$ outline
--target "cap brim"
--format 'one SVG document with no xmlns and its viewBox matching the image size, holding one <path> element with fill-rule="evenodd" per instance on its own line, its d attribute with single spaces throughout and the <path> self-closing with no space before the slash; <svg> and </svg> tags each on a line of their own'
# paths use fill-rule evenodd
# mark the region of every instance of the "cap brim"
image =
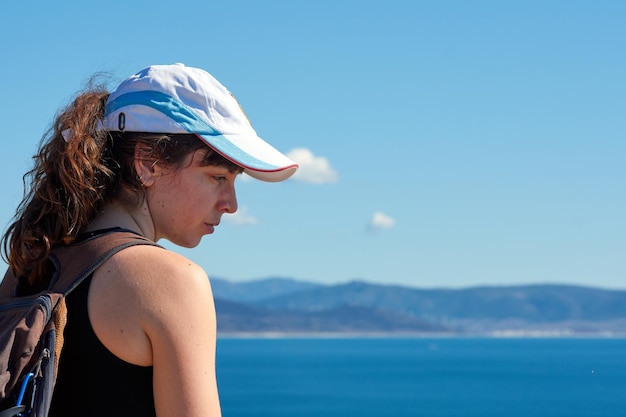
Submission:
<svg viewBox="0 0 626 417">
<path fill-rule="evenodd" d="M 195 135 L 205 142 L 210 147 L 227 159 L 243 168 L 245 173 L 252 177 L 263 181 L 272 182 L 278 182 L 286 180 L 294 174 L 298 168 L 298 164 L 288 158 L 279 151 L 257 136 L 251 137 L 248 135 L 212 135 L 195 133 Z"/>
<path fill-rule="evenodd" d="M 222 133 L 200 117 L 197 112 L 174 98 L 164 93 L 156 91 L 138 91 L 123 94 L 107 102 L 106 114 L 104 120 L 104 127 L 108 130 L 116 130 L 117 112 L 135 110 L 133 115 L 126 118 L 126 129 L 133 132 L 141 125 L 140 131 L 147 131 L 163 133 L 180 133 L 184 131 L 195 134 L 209 146 L 229 160 L 242 167 L 247 174 L 260 180 L 271 182 L 278 182 L 288 179 L 298 169 L 298 164 L 291 160 L 264 140 L 257 136 L 255 131 L 250 127 L 243 134 L 232 134 Z"/>
</svg>

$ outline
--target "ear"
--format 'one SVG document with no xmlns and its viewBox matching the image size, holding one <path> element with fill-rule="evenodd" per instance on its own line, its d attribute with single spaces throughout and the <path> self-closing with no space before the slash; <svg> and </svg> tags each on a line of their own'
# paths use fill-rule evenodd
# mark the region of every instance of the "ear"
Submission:
<svg viewBox="0 0 626 417">
<path fill-rule="evenodd" d="M 142 184 L 145 187 L 153 185 L 158 174 L 157 172 L 160 168 L 154 159 L 148 156 L 150 152 L 139 142 L 135 148 L 134 161 L 134 166 L 136 173 Z"/>
</svg>

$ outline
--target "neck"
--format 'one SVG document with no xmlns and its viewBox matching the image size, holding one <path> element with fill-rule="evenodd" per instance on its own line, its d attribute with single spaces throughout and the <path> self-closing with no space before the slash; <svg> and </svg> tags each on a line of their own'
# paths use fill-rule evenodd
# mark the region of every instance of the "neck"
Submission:
<svg viewBox="0 0 626 417">
<path fill-rule="evenodd" d="M 120 227 L 134 231 L 152 240 L 155 240 L 155 232 L 150 214 L 147 207 L 144 203 L 135 209 L 129 209 L 119 202 L 113 202 L 105 205 L 92 222 L 88 226 L 85 230 L 86 232 L 115 227 Z"/>
</svg>

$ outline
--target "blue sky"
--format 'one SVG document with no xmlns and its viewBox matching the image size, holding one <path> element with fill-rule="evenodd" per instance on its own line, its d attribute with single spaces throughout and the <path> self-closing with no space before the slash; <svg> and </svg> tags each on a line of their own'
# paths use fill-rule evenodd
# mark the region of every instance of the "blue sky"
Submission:
<svg viewBox="0 0 626 417">
<path fill-rule="evenodd" d="M 0 222 L 6 228 L 22 195 L 21 177 L 54 113 L 97 71 L 112 73 L 112 84 L 150 64 L 182 62 L 211 72 L 237 96 L 259 134 L 279 149 L 303 163 L 299 175 L 284 183 L 268 184 L 242 177 L 238 187 L 240 212 L 225 221 L 193 251 L 174 248 L 202 265 L 209 275 L 239 281 L 278 276 L 331 284 L 356 279 L 431 288 L 540 283 L 564 283 L 626 289 L 626 1 L 327 1 L 127 1 L 9 2 L 0 16 L 0 73 L 3 95 L 0 105 L 4 150 L 0 155 L 1 192 Z"/>
</svg>

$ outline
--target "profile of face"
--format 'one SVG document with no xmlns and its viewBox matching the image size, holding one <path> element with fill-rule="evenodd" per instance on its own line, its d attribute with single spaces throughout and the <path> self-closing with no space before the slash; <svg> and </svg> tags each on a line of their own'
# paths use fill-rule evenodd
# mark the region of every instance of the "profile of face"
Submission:
<svg viewBox="0 0 626 417">
<path fill-rule="evenodd" d="M 156 164 L 151 168 L 150 174 L 142 174 L 145 188 L 146 204 L 150 214 L 157 239 L 164 238 L 180 246 L 190 248 L 197 246 L 204 235 L 211 234 L 220 223 L 223 214 L 236 212 L 238 208 L 235 187 L 235 181 L 240 172 L 221 165 L 207 165 L 204 158 L 209 150 L 198 150 L 188 155 L 182 165 L 178 168 L 169 167 Z M 141 169 L 146 170 L 147 164 Z"/>
</svg>

